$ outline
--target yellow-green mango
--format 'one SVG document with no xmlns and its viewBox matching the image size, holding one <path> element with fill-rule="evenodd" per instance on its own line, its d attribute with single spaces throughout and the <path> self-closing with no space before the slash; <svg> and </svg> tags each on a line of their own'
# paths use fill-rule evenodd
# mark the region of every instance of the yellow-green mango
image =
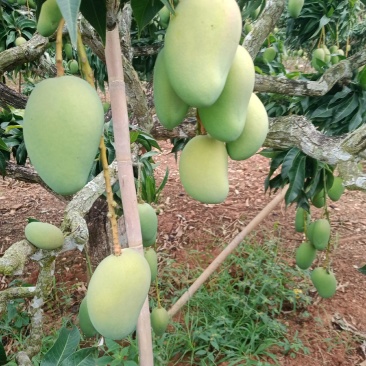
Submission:
<svg viewBox="0 0 366 366">
<path fill-rule="evenodd" d="M 240 135 L 244 128 L 249 101 L 251 97 L 254 88 L 255 74 L 254 64 L 250 55 L 244 47 L 238 46 L 237 51 L 235 56 L 226 81 L 225 86 L 221 94 L 215 103 L 208 107 L 198 108 L 198 113 L 203 124 L 207 132 L 214 138 L 221 141 L 227 142 L 236 140 Z"/>
<path fill-rule="evenodd" d="M 151 273 L 151 282 L 154 282 L 157 276 L 158 270 L 158 261 L 157 254 L 154 249 L 150 248 L 145 251 L 144 255 L 150 267 Z"/>
<path fill-rule="evenodd" d="M 298 232 L 304 232 L 304 225 L 305 221 L 308 222 L 309 222 L 310 218 L 310 216 L 308 212 L 301 207 L 299 207 L 296 209 L 295 218 L 295 230 Z"/>
<path fill-rule="evenodd" d="M 16 46 L 19 46 L 27 42 L 27 40 L 23 37 L 18 37 L 14 40 L 16 41 L 14 42 Z"/>
<path fill-rule="evenodd" d="M 194 199 L 204 203 L 212 204 L 224 202 L 229 192 L 228 171 L 228 158 L 224 143 L 215 139 L 208 135 L 198 135 L 191 139 L 184 148 L 181 154 L 179 162 L 179 169 L 180 179 L 183 186 L 188 195 Z"/>
<path fill-rule="evenodd" d="M 161 124 L 168 129 L 172 129 L 180 124 L 184 119 L 190 106 L 182 100 L 176 93 L 172 87 L 167 74 L 165 58 L 165 49 L 163 48 L 158 55 L 155 63 L 153 81 L 153 91 L 154 103 L 157 116 Z"/>
<path fill-rule="evenodd" d="M 62 232 L 59 228 L 54 225 L 48 223 L 38 222 L 31 222 L 26 225 L 25 230 L 25 236 L 28 241 L 38 248 L 43 249 L 51 250 L 56 249 L 64 245 L 64 236 Z"/>
<path fill-rule="evenodd" d="M 59 8 L 56 0 L 47 0 L 42 4 L 37 24 L 37 30 L 42 36 L 47 37 L 51 36 L 57 29 L 62 16 L 61 12 Z"/>
<path fill-rule="evenodd" d="M 139 203 L 138 208 L 143 245 L 146 247 L 154 244 L 156 240 L 157 231 L 158 225 L 158 221 L 155 209 L 151 205 L 147 203 Z"/>
<path fill-rule="evenodd" d="M 79 72 L 79 65 L 77 61 L 73 59 L 74 60 L 70 60 L 68 64 L 69 70 L 71 74 L 75 74 Z"/>
<path fill-rule="evenodd" d="M 166 31 L 165 42 L 165 59 L 170 82 L 179 97 L 192 107 L 206 107 L 213 104 L 217 100 L 223 89 L 240 40 L 242 25 L 242 19 L 239 7 L 235 0 L 184 0 L 179 3 L 175 10 L 175 15 L 171 16 L 169 26 Z"/>
<path fill-rule="evenodd" d="M 300 14 L 304 4 L 304 0 L 289 0 L 288 3 L 288 9 L 289 15 L 293 18 L 297 18 Z"/>
<path fill-rule="evenodd" d="M 311 273 L 311 280 L 318 293 L 320 297 L 325 298 L 330 298 L 335 294 L 337 286 L 337 282 L 334 273 L 327 271 L 325 268 L 319 267 L 314 269 Z"/>
<path fill-rule="evenodd" d="M 277 52 L 275 48 L 273 47 L 268 47 L 264 52 L 262 58 L 263 56 L 263 60 L 265 63 L 269 63 L 271 62 L 275 59 Z"/>
<path fill-rule="evenodd" d="M 300 244 L 296 251 L 296 263 L 298 267 L 304 270 L 308 269 L 310 267 L 314 260 L 316 256 L 316 250 L 312 244 L 307 241 Z"/>
<path fill-rule="evenodd" d="M 85 337 L 89 338 L 94 336 L 98 333 L 91 322 L 89 316 L 86 298 L 85 296 L 81 303 L 79 309 L 78 317 L 79 321 L 79 326 L 81 330 Z"/>
<path fill-rule="evenodd" d="M 52 190 L 61 195 L 71 195 L 82 189 L 87 182 L 89 173 L 98 150 L 99 142 L 102 135 L 104 120 L 103 106 L 96 91 L 83 79 L 72 76 L 64 76 L 42 80 L 34 89 L 29 98 L 25 109 L 23 130 L 25 143 L 31 162 L 42 179 Z"/>
<path fill-rule="evenodd" d="M 226 145 L 228 153 L 231 159 L 236 160 L 243 160 L 247 159 L 256 153 L 260 148 L 264 142 L 268 132 L 269 125 L 267 112 L 263 104 L 256 94 L 252 93 L 249 103 L 247 113 L 244 129 L 237 140 L 227 143 Z"/>
<path fill-rule="evenodd" d="M 323 46 L 324 52 L 324 61 L 325 63 L 329 63 L 331 60 L 331 55 L 330 51 L 327 47 L 326 45 Z"/>
<path fill-rule="evenodd" d="M 111 255 L 102 260 L 93 274 L 89 284 L 86 296 L 89 316 L 92 323 L 97 332 L 103 336 L 115 340 L 121 340 L 130 334 L 135 330 L 139 314 L 149 291 L 151 280 L 151 273 L 149 265 L 144 256 L 131 248 L 124 248 L 120 256 Z"/>
<path fill-rule="evenodd" d="M 159 336 L 163 335 L 165 332 L 170 320 L 170 317 L 168 313 L 165 308 L 159 307 L 158 307 L 153 309 L 150 316 L 151 324 L 153 330 L 156 335 Z"/>
<path fill-rule="evenodd" d="M 314 206 L 318 208 L 320 208 L 324 207 L 325 203 L 325 193 L 323 189 L 315 195 L 312 199 L 311 201 Z"/>
<path fill-rule="evenodd" d="M 244 26 L 244 30 L 246 34 L 249 34 L 253 28 L 252 24 L 250 22 L 246 22 Z"/>
<path fill-rule="evenodd" d="M 342 178 L 337 176 L 338 177 L 334 177 L 333 183 L 331 187 L 327 192 L 329 197 L 332 201 L 338 201 L 343 193 L 345 189 L 343 185 L 343 180 Z"/>
<path fill-rule="evenodd" d="M 313 60 L 318 59 L 324 62 L 325 60 L 325 52 L 323 48 L 318 48 L 314 50 L 312 54 L 312 58 Z"/>
<path fill-rule="evenodd" d="M 64 49 L 65 54 L 68 59 L 72 59 L 73 57 L 73 48 L 71 43 L 65 43 L 63 47 Z"/>
<path fill-rule="evenodd" d="M 331 228 L 328 220 L 324 219 L 319 219 L 315 221 L 314 220 L 311 241 L 314 246 L 317 250 L 325 250 L 328 244 L 330 237 Z"/>
<path fill-rule="evenodd" d="M 168 8 L 164 5 L 162 9 L 158 12 L 159 17 L 159 21 L 158 21 L 161 27 L 165 29 L 168 27 L 170 18 L 170 12 Z"/>
</svg>

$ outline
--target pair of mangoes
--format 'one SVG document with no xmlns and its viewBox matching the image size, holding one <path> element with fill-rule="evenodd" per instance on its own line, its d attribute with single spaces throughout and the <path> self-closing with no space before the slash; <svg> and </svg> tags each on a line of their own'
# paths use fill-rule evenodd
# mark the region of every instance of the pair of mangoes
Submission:
<svg viewBox="0 0 366 366">
<path fill-rule="evenodd" d="M 332 185 L 327 191 L 327 194 L 330 199 L 334 202 L 338 201 L 344 192 L 345 188 L 343 185 L 343 180 L 340 176 L 335 176 Z M 311 201 L 314 206 L 318 208 L 320 208 L 324 207 L 326 199 L 326 197 L 324 189 L 322 189 L 313 197 Z"/>
</svg>

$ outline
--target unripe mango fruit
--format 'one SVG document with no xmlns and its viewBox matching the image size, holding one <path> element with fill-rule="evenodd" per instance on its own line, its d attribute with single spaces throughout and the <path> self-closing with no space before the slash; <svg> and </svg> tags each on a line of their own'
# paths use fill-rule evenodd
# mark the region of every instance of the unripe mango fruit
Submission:
<svg viewBox="0 0 366 366">
<path fill-rule="evenodd" d="M 256 94 L 252 93 L 249 103 L 247 113 L 244 129 L 239 137 L 234 141 L 226 143 L 226 147 L 230 158 L 234 160 L 243 160 L 247 159 L 256 153 L 260 148 L 264 142 L 268 132 L 269 125 L 267 112 L 263 104 Z"/>
<path fill-rule="evenodd" d="M 164 5 L 160 11 L 158 12 L 159 18 L 159 23 L 161 27 L 165 29 L 168 27 L 170 18 L 170 12 L 168 8 Z"/>
<path fill-rule="evenodd" d="M 72 76 L 64 76 L 55 78 L 46 79 L 37 84 L 30 95 L 25 109 L 23 130 L 25 143 L 31 162 L 44 182 L 55 192 L 62 195 L 71 195 L 82 189 L 87 182 L 88 176 L 97 152 L 103 129 L 104 119 L 103 106 L 96 91 L 83 79 Z"/>
<path fill-rule="evenodd" d="M 73 59 L 74 60 L 70 60 L 68 64 L 69 70 L 71 74 L 75 74 L 79 72 L 79 65 L 77 61 Z"/>
<path fill-rule="evenodd" d="M 68 59 L 72 59 L 73 57 L 73 51 L 72 44 L 70 43 L 65 43 L 63 47 L 64 49 L 65 54 Z"/>
<path fill-rule="evenodd" d="M 79 320 L 79 326 L 81 330 L 85 337 L 89 338 L 94 336 L 98 333 L 91 322 L 89 316 L 86 298 L 85 296 L 80 305 L 79 310 L 78 316 Z"/>
<path fill-rule="evenodd" d="M 314 220 L 311 239 L 311 242 L 317 250 L 325 250 L 328 244 L 330 237 L 331 228 L 328 220 L 324 219 L 319 219 L 315 221 Z"/>
<path fill-rule="evenodd" d="M 325 193 L 323 189 L 315 195 L 312 199 L 311 201 L 314 206 L 318 208 L 320 208 L 324 207 L 325 203 Z"/>
<path fill-rule="evenodd" d="M 184 148 L 181 154 L 179 162 L 179 169 L 180 179 L 183 186 L 188 195 L 194 199 L 204 203 L 220 203 L 225 200 L 229 192 L 228 171 L 228 158 L 224 143 L 214 139 L 208 135 L 198 135 L 191 139 Z"/>
<path fill-rule="evenodd" d="M 238 45 L 236 53 L 227 78 L 224 89 L 218 99 L 211 106 L 198 109 L 198 113 L 207 132 L 214 138 L 221 141 L 227 142 L 236 140 L 240 135 L 244 128 L 249 102 L 254 88 L 255 74 L 254 64 L 250 55 L 244 47 Z"/>
<path fill-rule="evenodd" d="M 153 79 L 153 91 L 154 103 L 157 116 L 161 124 L 168 129 L 172 129 L 180 124 L 183 120 L 190 106 L 182 100 L 176 93 L 173 88 L 168 77 L 167 72 L 165 58 L 165 51 L 163 47 L 158 55 L 155 63 Z"/>
<path fill-rule="evenodd" d="M 296 263 L 298 267 L 304 270 L 308 269 L 310 267 L 314 260 L 316 256 L 316 250 L 312 244 L 307 241 L 300 244 L 296 251 Z"/>
<path fill-rule="evenodd" d="M 171 16 L 169 26 L 166 31 L 165 42 L 165 56 L 167 71 L 172 86 L 180 98 L 192 107 L 206 107 L 213 104 L 217 100 L 223 89 L 240 40 L 242 25 L 242 19 L 239 7 L 235 0 L 184 0 L 179 3 L 175 10 L 175 15 Z"/>
<path fill-rule="evenodd" d="M 25 228 L 25 236 L 28 241 L 38 248 L 42 249 L 51 250 L 56 249 L 64 245 L 64 236 L 62 232 L 59 228 L 54 225 L 48 223 L 38 222 L 33 221 L 27 224 Z"/>
<path fill-rule="evenodd" d="M 158 221 L 156 213 L 154 208 L 150 204 L 146 203 L 139 203 L 138 208 L 143 245 L 144 247 L 149 246 L 154 244 L 156 239 L 158 225 Z"/>
<path fill-rule="evenodd" d="M 297 18 L 300 14 L 304 4 L 304 0 L 289 0 L 288 3 L 288 9 L 289 15 L 293 18 Z"/>
<path fill-rule="evenodd" d="M 14 42 L 16 46 L 19 46 L 27 42 L 27 40 L 23 37 L 18 37 L 14 40 L 16 41 Z"/>
<path fill-rule="evenodd" d="M 333 183 L 331 187 L 327 192 L 329 197 L 332 201 L 338 201 L 343 193 L 345 189 L 343 185 L 343 179 L 340 177 L 334 177 Z"/>
<path fill-rule="evenodd" d="M 164 308 L 160 307 L 161 308 L 154 308 L 151 313 L 150 317 L 152 329 L 157 336 L 160 336 L 164 334 L 169 323 L 170 319 L 170 317 L 168 313 Z"/>
<path fill-rule="evenodd" d="M 304 232 L 304 224 L 305 222 L 309 223 L 310 219 L 310 214 L 305 210 L 301 207 L 299 207 L 296 209 L 295 218 L 295 228 L 296 232 Z"/>
<path fill-rule="evenodd" d="M 135 330 L 139 314 L 148 293 L 151 281 L 151 273 L 149 265 L 143 255 L 131 248 L 124 248 L 120 256 L 111 255 L 102 260 L 97 267 L 90 281 L 86 296 L 89 316 L 94 328 L 103 336 L 115 340 L 121 340 L 130 334 Z"/>
<path fill-rule="evenodd" d="M 150 248 L 145 251 L 144 255 L 150 267 L 151 273 L 151 282 L 154 282 L 157 276 L 158 268 L 158 263 L 157 254 L 154 249 Z"/>
<path fill-rule="evenodd" d="M 318 59 L 324 62 L 325 60 L 325 52 L 323 48 L 318 48 L 314 50 L 312 54 L 312 58 L 313 60 Z"/>
<path fill-rule="evenodd" d="M 47 37 L 51 36 L 57 29 L 62 16 L 61 12 L 59 8 L 56 0 L 47 0 L 42 4 L 37 24 L 37 30 L 42 36 Z"/>
<path fill-rule="evenodd" d="M 275 48 L 273 47 L 268 47 L 264 52 L 262 58 L 263 56 L 263 60 L 265 63 L 269 63 L 271 62 L 275 59 L 277 52 Z"/>
<path fill-rule="evenodd" d="M 318 293 L 320 297 L 325 298 L 330 298 L 335 294 L 337 286 L 337 282 L 334 273 L 328 271 L 321 267 L 319 267 L 314 269 L 311 273 L 311 280 Z"/>
</svg>

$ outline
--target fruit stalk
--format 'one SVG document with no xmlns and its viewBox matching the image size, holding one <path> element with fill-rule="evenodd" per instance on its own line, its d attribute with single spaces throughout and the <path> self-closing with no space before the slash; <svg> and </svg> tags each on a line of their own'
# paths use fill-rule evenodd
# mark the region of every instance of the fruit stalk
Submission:
<svg viewBox="0 0 366 366">
<path fill-rule="evenodd" d="M 64 75 L 63 61 L 62 54 L 62 47 L 63 43 L 62 38 L 62 33 L 65 22 L 65 21 L 62 17 L 61 19 L 58 28 L 56 38 L 56 62 L 57 76 L 59 77 Z"/>
<path fill-rule="evenodd" d="M 119 183 L 122 194 L 122 201 L 127 240 L 130 247 L 135 249 L 143 255 L 142 239 L 133 171 L 130 147 L 129 126 L 122 59 L 118 25 L 112 30 L 106 32 L 106 58 L 113 123 L 118 171 Z M 137 333 L 139 349 L 139 366 L 150 366 L 154 364 L 153 358 L 150 316 L 148 301 L 147 296 L 138 319 L 137 328 Z"/>
<path fill-rule="evenodd" d="M 78 28 L 77 46 L 77 50 L 79 62 L 79 65 L 81 65 L 81 72 L 83 77 L 94 87 L 94 80 L 91 84 L 89 80 L 93 80 L 94 76 L 93 71 L 89 64 L 87 56 L 84 45 L 83 44 L 81 34 L 79 29 Z"/>
</svg>

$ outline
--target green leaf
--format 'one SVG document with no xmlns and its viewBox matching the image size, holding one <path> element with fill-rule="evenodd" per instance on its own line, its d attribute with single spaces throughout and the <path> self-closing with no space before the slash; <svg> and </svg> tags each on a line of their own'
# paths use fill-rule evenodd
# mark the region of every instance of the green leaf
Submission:
<svg viewBox="0 0 366 366">
<path fill-rule="evenodd" d="M 301 152 L 300 151 L 298 148 L 293 148 L 289 150 L 283 161 L 281 171 L 281 175 L 283 179 L 287 178 L 288 176 L 288 174 L 294 162 Z"/>
<path fill-rule="evenodd" d="M 8 362 L 7 359 L 7 358 L 4 347 L 1 340 L 0 341 L 0 365 L 4 365 Z"/>
<path fill-rule="evenodd" d="M 303 191 L 305 175 L 305 168 L 306 156 L 301 155 L 295 160 L 293 165 L 289 172 L 290 184 L 287 192 L 285 198 L 286 203 L 289 204 L 293 202 L 299 195 Z"/>
<path fill-rule="evenodd" d="M 62 361 L 74 353 L 80 341 L 80 333 L 77 327 L 74 324 L 71 329 L 69 328 L 63 327 L 60 332 L 59 336 L 55 343 L 52 347 L 46 354 L 42 361 L 40 366 L 56 366 L 61 365 Z"/>
<path fill-rule="evenodd" d="M 7 152 L 11 151 L 2 139 L 0 137 L 0 150 L 9 151 Z"/>
<path fill-rule="evenodd" d="M 98 355 L 98 348 L 96 347 L 88 347 L 90 348 L 85 348 L 78 351 L 72 354 L 64 360 L 61 364 L 61 366 L 95 366 L 96 364 L 96 358 Z"/>
<path fill-rule="evenodd" d="M 163 6 L 161 2 L 157 0 L 131 0 L 131 5 L 132 9 L 138 28 L 139 37 L 144 27 L 148 25 L 158 12 Z"/>
<path fill-rule="evenodd" d="M 6 159 L 3 153 L 0 150 L 0 173 L 2 177 L 5 177 L 6 173 Z"/>
<path fill-rule="evenodd" d="M 77 45 L 77 19 L 80 6 L 81 0 L 56 0 L 59 7 L 63 17 L 65 20 L 68 30 L 71 42 L 76 49 Z"/>
<path fill-rule="evenodd" d="M 365 265 L 357 270 L 359 271 L 359 272 L 365 275 L 366 275 L 366 265 Z"/>
<path fill-rule="evenodd" d="M 82 14 L 86 19 L 93 27 L 100 36 L 104 45 L 106 40 L 106 1 L 85 0 L 81 0 L 80 10 Z"/>
<path fill-rule="evenodd" d="M 347 100 L 339 106 L 338 110 L 335 114 L 332 123 L 336 123 L 340 121 L 344 118 L 350 115 L 358 106 L 358 99 L 356 95 L 353 95 Z"/>
</svg>

